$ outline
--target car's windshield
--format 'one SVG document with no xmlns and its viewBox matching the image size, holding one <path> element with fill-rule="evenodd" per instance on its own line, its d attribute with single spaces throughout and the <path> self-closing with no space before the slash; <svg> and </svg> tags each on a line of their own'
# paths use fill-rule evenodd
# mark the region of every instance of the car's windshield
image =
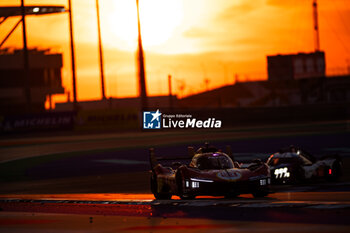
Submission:
<svg viewBox="0 0 350 233">
<path fill-rule="evenodd" d="M 232 160 L 231 160 L 227 157 L 222 155 L 220 156 L 202 156 L 198 158 L 196 163 L 196 167 L 202 170 L 211 169 L 228 169 L 233 168 L 233 165 Z"/>
<path fill-rule="evenodd" d="M 307 165 L 312 165 L 312 163 L 308 158 L 303 156 L 304 155 L 299 155 L 300 159 L 302 162 L 302 164 Z"/>
<path fill-rule="evenodd" d="M 281 164 L 285 164 L 296 163 L 298 162 L 298 158 L 296 157 L 285 157 L 287 158 L 279 157 L 273 157 L 268 160 L 268 165 L 271 166 L 275 166 Z"/>
</svg>

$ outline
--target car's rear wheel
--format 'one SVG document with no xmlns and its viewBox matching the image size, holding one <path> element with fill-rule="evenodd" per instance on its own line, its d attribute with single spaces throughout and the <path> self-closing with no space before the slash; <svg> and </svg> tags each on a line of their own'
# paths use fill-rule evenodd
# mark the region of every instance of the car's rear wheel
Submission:
<svg viewBox="0 0 350 233">
<path fill-rule="evenodd" d="M 305 171 L 302 167 L 298 166 L 294 169 L 294 174 L 292 174 L 291 183 L 296 184 L 300 184 L 305 182 L 306 180 L 305 175 Z"/>
<path fill-rule="evenodd" d="M 162 189 L 159 193 L 158 189 L 158 185 L 157 178 L 156 174 L 152 173 L 150 182 L 151 186 L 151 191 L 154 195 L 155 198 L 161 200 L 167 200 L 171 199 L 172 195 L 172 194 L 163 190 Z"/>
<path fill-rule="evenodd" d="M 333 164 L 331 168 L 331 173 L 328 177 L 329 180 L 334 181 L 338 180 L 342 173 L 342 166 L 341 161 L 337 160 L 333 163 Z"/>
</svg>

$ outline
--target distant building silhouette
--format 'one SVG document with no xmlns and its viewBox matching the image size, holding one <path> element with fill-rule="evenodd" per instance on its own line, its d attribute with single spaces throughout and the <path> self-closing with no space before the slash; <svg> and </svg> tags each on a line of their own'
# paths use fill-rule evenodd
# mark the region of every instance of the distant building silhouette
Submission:
<svg viewBox="0 0 350 233">
<path fill-rule="evenodd" d="M 62 84 L 61 70 L 62 66 L 62 54 L 56 53 L 50 53 L 49 50 L 42 50 L 33 49 L 28 50 L 29 64 L 30 95 L 32 100 L 30 108 L 32 112 L 41 112 L 45 111 L 45 103 L 48 95 L 59 94 L 65 93 Z M 5 49 L 0 51 L 0 114 L 12 114 L 25 113 L 26 107 L 25 85 L 23 63 L 23 50 L 15 50 Z"/>
<path fill-rule="evenodd" d="M 268 72 L 268 81 L 283 80 L 288 80 L 297 79 L 310 78 L 325 77 L 325 53 L 321 51 L 318 51 L 313 53 L 301 53 L 295 54 L 279 55 L 267 56 Z"/>
<path fill-rule="evenodd" d="M 272 107 L 320 104 L 350 103 L 350 75 L 346 76 L 339 76 L 327 78 L 321 77 L 298 79 L 292 79 L 286 80 L 282 77 L 281 80 L 267 81 L 242 82 L 226 86 L 189 96 L 179 100 L 179 108 L 223 108 L 246 107 Z"/>
<path fill-rule="evenodd" d="M 79 101 L 79 110 L 98 110 L 119 109 L 128 109 L 126 108 L 134 109 L 138 109 L 141 103 L 141 99 L 138 97 L 132 97 L 128 98 L 110 98 L 102 100 L 97 100 Z M 148 96 L 148 109 L 171 108 L 172 106 L 177 107 L 178 105 L 178 101 L 177 96 L 173 95 L 172 94 L 171 99 L 168 95 L 164 96 Z M 63 103 L 55 103 L 55 111 L 73 111 L 73 103 L 69 102 Z"/>
<path fill-rule="evenodd" d="M 185 108 L 217 108 L 252 107 L 271 107 L 321 104 L 350 103 L 350 75 L 326 77 L 325 57 L 325 53 L 321 51 L 317 51 L 312 53 L 304 53 L 280 55 L 267 56 L 268 72 L 268 81 L 241 82 L 186 97 L 179 101 L 179 106 Z"/>
</svg>

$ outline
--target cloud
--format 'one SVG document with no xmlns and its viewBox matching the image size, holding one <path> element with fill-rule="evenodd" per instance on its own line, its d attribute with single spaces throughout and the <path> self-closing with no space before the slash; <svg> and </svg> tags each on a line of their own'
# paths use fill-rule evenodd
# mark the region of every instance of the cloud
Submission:
<svg viewBox="0 0 350 233">
<path fill-rule="evenodd" d="M 311 6 L 311 1 L 309 0 L 276 0 L 267 0 L 266 3 L 268 5 L 276 7 L 294 7 L 298 5 L 306 5 Z"/>
<path fill-rule="evenodd" d="M 224 10 L 217 16 L 216 20 L 221 21 L 225 21 L 234 19 L 238 18 L 243 17 L 252 13 L 256 10 L 261 6 L 262 2 L 261 0 L 257 0 L 255 1 L 244 1 L 240 3 L 232 5 Z"/>
<path fill-rule="evenodd" d="M 190 38 L 205 38 L 212 37 L 213 35 L 213 33 L 206 29 L 197 27 L 192 27 L 183 33 L 183 36 Z"/>
</svg>

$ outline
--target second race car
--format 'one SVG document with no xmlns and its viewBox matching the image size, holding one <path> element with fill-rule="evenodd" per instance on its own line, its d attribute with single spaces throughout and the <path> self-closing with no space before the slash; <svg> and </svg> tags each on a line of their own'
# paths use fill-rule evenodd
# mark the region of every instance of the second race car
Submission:
<svg viewBox="0 0 350 233">
<path fill-rule="evenodd" d="M 331 155 L 325 156 L 320 159 L 318 159 L 306 151 L 294 146 L 290 146 L 290 147 L 282 149 L 278 152 L 273 154 L 268 158 L 267 163 L 271 169 L 272 177 L 272 184 L 290 184 L 301 183 L 309 180 L 313 180 L 317 179 L 322 178 L 330 180 L 336 180 L 341 176 L 342 172 L 342 165 L 341 158 L 336 155 Z"/>
<path fill-rule="evenodd" d="M 200 148 L 195 154 L 193 148 L 189 148 L 189 154 L 192 158 L 190 164 L 173 163 L 172 166 L 164 166 L 158 162 L 153 149 L 150 149 L 151 177 L 151 190 L 156 199 L 171 199 L 172 195 L 176 195 L 183 199 L 192 199 L 198 196 L 204 195 L 217 196 L 234 197 L 240 194 L 247 193 L 251 193 L 255 197 L 263 197 L 269 194 L 270 176 L 270 172 L 267 164 L 257 160 L 245 168 L 240 168 L 239 164 L 231 159 L 229 155 L 220 151 L 213 147 L 209 147 L 206 143 L 206 147 Z"/>
</svg>

